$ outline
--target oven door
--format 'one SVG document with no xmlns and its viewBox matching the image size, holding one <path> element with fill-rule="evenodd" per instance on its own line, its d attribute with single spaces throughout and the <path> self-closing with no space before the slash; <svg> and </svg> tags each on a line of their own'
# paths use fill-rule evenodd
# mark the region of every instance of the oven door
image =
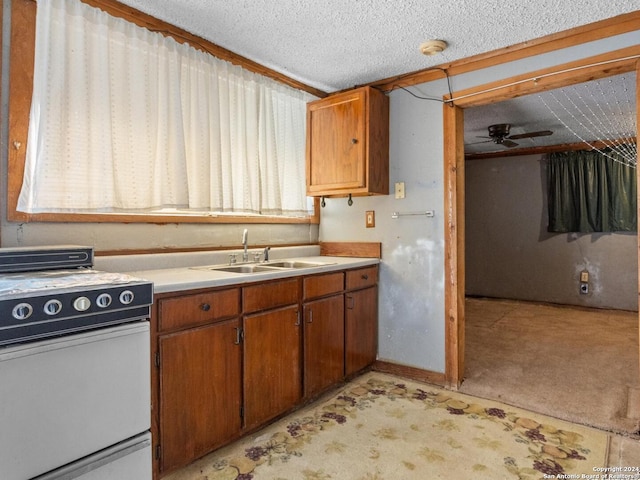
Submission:
<svg viewBox="0 0 640 480">
<path fill-rule="evenodd" d="M 4 480 L 24 480 L 40 475 L 119 443 L 150 429 L 150 356 L 149 322 L 143 321 L 25 344 L 0 348 L 0 423 L 2 430 L 0 437 L 0 477 Z"/>
</svg>

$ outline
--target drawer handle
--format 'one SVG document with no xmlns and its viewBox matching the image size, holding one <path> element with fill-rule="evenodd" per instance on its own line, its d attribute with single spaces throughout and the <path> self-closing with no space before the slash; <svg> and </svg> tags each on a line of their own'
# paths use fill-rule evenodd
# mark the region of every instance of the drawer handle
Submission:
<svg viewBox="0 0 640 480">
<path fill-rule="evenodd" d="M 211 307 L 210 304 L 206 303 L 204 303 L 200 305 L 201 310 L 205 311 L 205 312 L 209 311 Z"/>
<path fill-rule="evenodd" d="M 369 278 L 368 274 L 362 274 L 361 277 L 361 279 L 366 280 L 370 279 Z"/>
</svg>

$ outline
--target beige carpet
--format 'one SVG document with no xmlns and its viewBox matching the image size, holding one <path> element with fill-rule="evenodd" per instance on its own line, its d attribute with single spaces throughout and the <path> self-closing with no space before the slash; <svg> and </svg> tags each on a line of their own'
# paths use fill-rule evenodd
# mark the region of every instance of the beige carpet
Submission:
<svg viewBox="0 0 640 480">
<path fill-rule="evenodd" d="M 587 478 L 597 467 L 605 467 L 609 437 L 603 432 L 532 413 L 493 401 L 480 399 L 383 374 L 372 372 L 360 377 L 334 393 L 253 435 L 208 456 L 186 468 L 164 478 L 171 480 L 245 480 L 253 479 L 354 480 L 439 479 L 474 480 L 564 478 Z"/>
<path fill-rule="evenodd" d="M 634 436 L 640 429 L 640 383 L 638 371 L 638 314 L 634 312 L 566 307 L 517 301 L 469 298 L 466 303 L 465 376 L 460 391 L 473 395 L 497 400 L 533 411 L 618 433 Z"/>
</svg>

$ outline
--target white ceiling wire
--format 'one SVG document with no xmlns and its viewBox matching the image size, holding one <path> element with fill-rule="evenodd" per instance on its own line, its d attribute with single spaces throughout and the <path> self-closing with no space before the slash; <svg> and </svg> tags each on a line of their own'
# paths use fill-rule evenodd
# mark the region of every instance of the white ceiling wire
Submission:
<svg viewBox="0 0 640 480">
<path fill-rule="evenodd" d="M 636 137 L 637 125 L 637 117 L 635 97 L 635 90 L 625 75 L 621 75 L 614 78 L 605 78 L 557 90 L 548 91 L 537 96 L 554 117 L 586 147 L 591 148 L 616 161 L 635 166 L 637 162 L 637 143 L 628 140 Z M 592 144 L 599 141 L 606 146 L 600 149 Z M 615 95 L 611 94 L 615 89 Z"/>
</svg>

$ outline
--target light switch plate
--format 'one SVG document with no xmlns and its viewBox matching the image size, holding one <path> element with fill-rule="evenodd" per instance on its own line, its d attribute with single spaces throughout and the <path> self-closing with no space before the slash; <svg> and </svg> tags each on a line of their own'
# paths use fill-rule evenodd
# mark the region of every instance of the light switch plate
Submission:
<svg viewBox="0 0 640 480">
<path fill-rule="evenodd" d="M 401 199 L 405 198 L 405 183 L 403 182 L 396 182 L 395 185 L 395 198 L 397 199 Z"/>
<path fill-rule="evenodd" d="M 365 220 L 366 228 L 371 228 L 375 227 L 375 211 L 366 211 Z"/>
</svg>

